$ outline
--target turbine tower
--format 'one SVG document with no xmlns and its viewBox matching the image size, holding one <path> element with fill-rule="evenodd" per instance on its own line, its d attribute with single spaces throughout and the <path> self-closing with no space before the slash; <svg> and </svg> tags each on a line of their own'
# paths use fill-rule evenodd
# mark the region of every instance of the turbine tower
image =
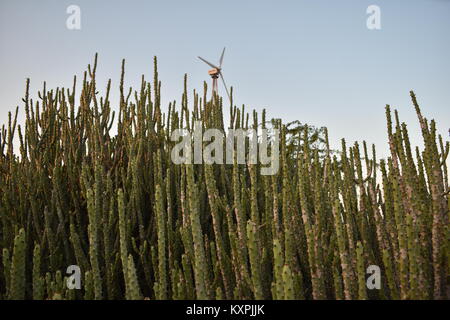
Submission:
<svg viewBox="0 0 450 320">
<path fill-rule="evenodd" d="M 212 96 L 214 99 L 214 93 L 218 94 L 218 78 L 220 77 L 222 81 L 228 96 L 228 97 L 231 102 L 231 98 L 222 73 L 222 66 L 225 50 L 225 48 L 224 48 L 220 57 L 219 62 L 219 66 L 217 66 L 211 63 L 199 56 L 198 58 L 214 69 L 209 70 L 208 73 L 211 76 L 212 80 Z"/>
</svg>

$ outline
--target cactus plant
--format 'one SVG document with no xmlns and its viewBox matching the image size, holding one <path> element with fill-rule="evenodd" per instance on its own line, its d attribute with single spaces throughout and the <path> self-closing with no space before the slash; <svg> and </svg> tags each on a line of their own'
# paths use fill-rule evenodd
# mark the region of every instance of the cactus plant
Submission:
<svg viewBox="0 0 450 320">
<path fill-rule="evenodd" d="M 154 78 L 149 82 L 143 76 L 139 90 L 125 89 L 125 60 L 122 64 L 117 111 L 110 99 L 111 81 L 107 83 L 105 96 L 100 97 L 96 78 L 97 56 L 84 74 L 80 87 L 76 78 L 71 89 L 43 87 L 34 100 L 30 93 L 31 81 L 27 80 L 24 102 L 25 122 L 18 124 L 18 109 L 8 115 L 8 122 L 0 129 L 0 297 L 11 299 L 384 299 L 448 299 L 446 279 L 450 267 L 448 214 L 450 206 L 447 160 L 450 146 L 437 132 L 436 123 L 423 116 L 414 92 L 409 93 L 419 121 L 424 150 L 411 145 L 407 124 L 401 122 L 398 112 L 386 107 L 387 134 L 390 157 L 378 160 L 375 147 L 369 148 L 365 142 L 348 146 L 343 139 L 341 151 L 331 151 L 326 128 L 316 129 L 296 121 L 284 124 L 278 119 L 268 120 L 265 109 L 261 117 L 231 103 L 229 123 L 224 124 L 224 101 L 217 94 L 209 101 L 205 83 L 203 94 L 194 91 L 191 99 L 185 75 L 181 105 L 171 102 L 167 111 L 163 106 L 156 57 L 154 61 Z M 281 131 L 280 145 L 270 144 L 271 157 L 280 154 L 279 170 L 269 177 L 260 174 L 262 165 L 245 155 L 245 165 L 238 162 L 237 150 L 229 156 L 230 164 L 175 164 L 171 159 L 172 133 L 175 129 L 193 130 L 196 126 L 202 129 L 217 128 L 228 138 L 224 128 L 245 129 L 271 128 Z M 65 288 L 64 271 L 73 263 L 81 268 L 82 291 Z M 366 288 L 365 275 L 368 265 L 377 265 L 381 271 L 382 285 L 380 291 Z M 245 139 L 259 147 L 263 139 Z"/>
</svg>

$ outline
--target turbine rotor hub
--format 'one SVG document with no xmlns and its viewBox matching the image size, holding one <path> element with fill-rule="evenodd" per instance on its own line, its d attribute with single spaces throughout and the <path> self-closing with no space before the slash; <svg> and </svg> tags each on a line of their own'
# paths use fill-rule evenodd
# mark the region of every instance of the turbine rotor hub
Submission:
<svg viewBox="0 0 450 320">
<path fill-rule="evenodd" d="M 209 69 L 208 74 L 211 75 L 214 79 L 214 77 L 217 78 L 218 78 L 219 74 L 220 74 L 220 70 L 216 68 L 214 68 L 210 70 Z"/>
</svg>

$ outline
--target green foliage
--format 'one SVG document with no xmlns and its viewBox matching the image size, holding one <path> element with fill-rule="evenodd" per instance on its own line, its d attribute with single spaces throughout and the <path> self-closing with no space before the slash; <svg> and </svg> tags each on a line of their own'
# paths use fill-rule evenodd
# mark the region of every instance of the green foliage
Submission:
<svg viewBox="0 0 450 320">
<path fill-rule="evenodd" d="M 165 113 L 161 106 L 161 85 L 155 63 L 154 80 L 150 83 L 143 78 L 139 91 L 125 90 L 125 75 L 123 62 L 117 118 L 109 99 L 111 81 L 107 84 L 105 96 L 99 97 L 95 76 L 97 64 L 96 58 L 93 66 L 89 66 L 79 90 L 75 78 L 72 89 L 59 88 L 49 91 L 44 84 L 36 100 L 30 98 L 28 80 L 24 101 L 25 125 L 17 125 L 17 110 L 0 132 L 0 241 L 2 264 L 0 268 L 0 296 L 12 299 L 441 299 L 447 298 L 446 278 L 449 271 L 449 228 L 448 217 L 450 205 L 446 160 L 450 147 L 436 132 L 436 123 L 423 117 L 413 92 L 411 96 L 421 127 L 425 150 L 414 149 L 410 144 L 407 128 L 387 106 L 386 110 L 390 157 L 377 161 L 375 149 L 357 143 L 349 148 L 343 139 L 340 152 L 330 151 L 327 130 L 306 126 L 297 121 L 283 125 L 280 120 L 266 121 L 265 110 L 260 120 L 254 111 L 252 124 L 244 107 L 230 106 L 230 124 L 223 124 L 223 105 L 220 96 L 208 101 L 206 84 L 202 95 L 195 91 L 188 102 L 187 77 L 180 107 L 172 102 Z M 280 153 L 280 170 L 274 176 L 261 176 L 259 164 L 239 165 L 235 156 L 234 164 L 176 165 L 171 160 L 171 131 L 180 128 L 192 130 L 195 121 L 202 121 L 203 128 L 256 128 L 270 123 L 281 132 Z M 82 290 L 65 289 L 64 271 L 72 264 L 80 266 L 82 273 Z M 378 265 L 381 270 L 382 285 L 380 290 L 370 290 L 365 287 L 366 270 L 369 265 Z"/>
</svg>

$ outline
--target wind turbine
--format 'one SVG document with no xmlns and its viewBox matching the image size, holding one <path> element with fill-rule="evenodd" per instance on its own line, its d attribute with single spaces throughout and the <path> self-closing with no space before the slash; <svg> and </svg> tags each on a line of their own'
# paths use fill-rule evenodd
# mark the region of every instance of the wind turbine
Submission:
<svg viewBox="0 0 450 320">
<path fill-rule="evenodd" d="M 222 73 L 222 66 L 225 50 L 225 48 L 224 48 L 220 57 L 219 63 L 219 67 L 211 63 L 199 56 L 197 57 L 214 69 L 209 70 L 208 73 L 211 76 L 212 80 L 212 97 L 214 97 L 214 93 L 218 93 L 218 84 L 217 82 L 219 77 L 220 77 L 226 90 L 228 96 L 231 102 L 231 97 L 230 95 L 226 84 Z"/>
</svg>

